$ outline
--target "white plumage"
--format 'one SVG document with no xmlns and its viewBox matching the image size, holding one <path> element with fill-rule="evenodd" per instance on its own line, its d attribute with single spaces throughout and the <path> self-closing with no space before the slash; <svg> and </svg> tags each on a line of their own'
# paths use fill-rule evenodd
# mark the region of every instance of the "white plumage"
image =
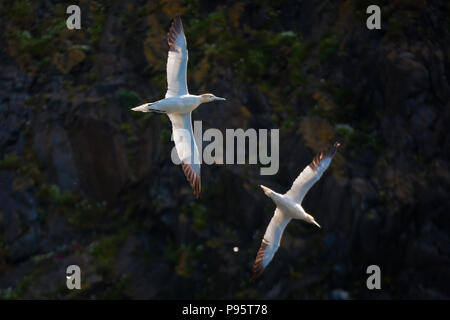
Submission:
<svg viewBox="0 0 450 320">
<path fill-rule="evenodd" d="M 166 93 L 165 98 L 188 95 L 187 82 L 187 70 L 188 54 L 186 41 L 180 17 L 174 20 L 171 30 L 168 35 L 170 49 L 168 54 L 167 67 L 167 75 L 168 89 Z"/>
<path fill-rule="evenodd" d="M 264 235 L 261 245 L 254 263 L 253 270 L 252 280 L 257 278 L 271 261 L 279 246 L 281 238 L 285 228 L 292 219 L 300 219 L 316 225 L 320 228 L 320 226 L 311 215 L 305 212 L 301 205 L 304 197 L 310 188 L 318 181 L 330 164 L 335 152 L 340 145 L 337 141 L 331 148 L 316 155 L 313 160 L 300 174 L 294 182 L 290 190 L 283 195 L 261 185 L 261 187 L 266 195 L 270 197 L 275 203 L 277 207 Z"/>
<path fill-rule="evenodd" d="M 134 111 L 147 112 L 158 112 L 167 114 L 171 120 L 172 126 L 172 131 L 178 156 L 181 161 L 182 168 L 197 198 L 201 194 L 200 162 L 198 149 L 194 138 L 191 121 L 191 114 L 200 104 L 217 100 L 226 100 L 223 98 L 217 97 L 212 94 L 193 95 L 189 94 L 187 86 L 187 71 L 188 53 L 186 40 L 181 20 L 178 16 L 173 22 L 168 35 L 169 50 L 167 64 L 167 78 L 168 88 L 164 99 L 151 103 L 146 103 L 140 106 L 133 108 Z"/>
</svg>

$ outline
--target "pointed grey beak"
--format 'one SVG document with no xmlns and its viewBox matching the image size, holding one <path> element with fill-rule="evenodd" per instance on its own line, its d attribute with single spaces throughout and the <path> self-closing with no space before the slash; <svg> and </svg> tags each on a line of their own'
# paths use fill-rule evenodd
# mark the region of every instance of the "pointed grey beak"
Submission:
<svg viewBox="0 0 450 320">
<path fill-rule="evenodd" d="M 224 98 L 219 97 L 215 97 L 215 99 L 213 100 L 226 101 L 226 99 Z"/>
<path fill-rule="evenodd" d="M 148 112 L 148 104 L 144 104 L 142 105 L 141 105 L 137 107 L 130 109 L 134 111 L 144 112 Z"/>
<path fill-rule="evenodd" d="M 322 227 L 314 220 L 313 219 L 312 223 L 319 227 L 320 228 Z"/>
</svg>

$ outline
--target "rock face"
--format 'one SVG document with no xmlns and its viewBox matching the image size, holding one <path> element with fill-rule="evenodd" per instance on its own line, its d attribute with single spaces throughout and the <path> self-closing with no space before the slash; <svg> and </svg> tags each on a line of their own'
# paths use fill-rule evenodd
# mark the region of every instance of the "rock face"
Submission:
<svg viewBox="0 0 450 320">
<path fill-rule="evenodd" d="M 445 1 L 414 2 L 392 1 L 382 7 L 382 30 L 365 30 L 366 9 L 361 1 L 284 1 L 264 4 L 231 2 L 221 5 L 206 1 L 186 1 L 184 7 L 172 1 L 127 3 L 122 1 L 80 1 L 83 30 L 65 30 L 65 8 L 54 0 L 39 4 L 27 0 L 0 3 L 0 44 L 0 107 L 0 298 L 178 298 L 371 299 L 401 298 L 440 299 L 450 298 L 450 170 L 449 161 L 450 93 L 449 4 Z M 203 132 L 209 128 L 280 129 L 280 170 L 275 176 L 260 176 L 260 165 L 202 165 L 202 198 L 196 201 L 180 167 L 171 163 L 170 123 L 165 115 L 131 113 L 130 108 L 141 103 L 160 99 L 165 93 L 166 34 L 172 16 L 182 14 L 189 47 L 188 83 L 191 93 L 211 92 L 227 98 L 227 103 L 203 105 L 193 113 L 193 120 L 203 120 Z M 259 183 L 284 193 L 314 155 L 336 140 L 343 143 L 329 170 L 307 195 L 302 205 L 322 226 L 321 231 L 295 220 L 288 226 L 276 256 L 258 283 L 249 283 L 251 267 L 274 206 L 259 189 Z M 69 264 L 79 264 L 85 277 L 80 292 L 66 290 L 64 272 Z M 366 289 L 366 268 L 373 263 L 382 268 L 382 291 Z"/>
</svg>

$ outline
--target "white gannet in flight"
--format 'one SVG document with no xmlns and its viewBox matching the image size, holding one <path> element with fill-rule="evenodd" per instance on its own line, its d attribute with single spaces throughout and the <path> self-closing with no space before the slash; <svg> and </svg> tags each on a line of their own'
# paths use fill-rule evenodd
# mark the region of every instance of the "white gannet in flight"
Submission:
<svg viewBox="0 0 450 320">
<path fill-rule="evenodd" d="M 186 76 L 187 72 L 188 53 L 185 35 L 180 17 L 176 17 L 173 21 L 168 36 L 169 50 L 167 64 L 167 78 L 168 88 L 164 99 L 151 103 L 147 103 L 131 109 L 135 111 L 146 112 L 158 112 L 167 114 L 171 121 L 172 125 L 172 131 L 178 156 L 183 170 L 193 190 L 196 197 L 200 197 L 201 187 L 199 153 L 194 139 L 191 121 L 191 114 L 200 104 L 217 100 L 227 100 L 208 93 L 200 95 L 192 95 L 188 93 Z"/>
<path fill-rule="evenodd" d="M 261 186 L 265 194 L 271 198 L 275 203 L 277 207 L 264 235 L 262 242 L 254 263 L 253 268 L 252 280 L 256 279 L 270 262 L 278 249 L 283 231 L 291 219 L 300 219 L 320 227 L 313 217 L 304 210 L 301 205 L 304 197 L 311 187 L 317 182 L 328 167 L 336 151 L 340 145 L 337 141 L 332 147 L 325 151 L 318 153 L 313 160 L 300 174 L 296 179 L 289 191 L 282 195 L 262 185 Z"/>
</svg>

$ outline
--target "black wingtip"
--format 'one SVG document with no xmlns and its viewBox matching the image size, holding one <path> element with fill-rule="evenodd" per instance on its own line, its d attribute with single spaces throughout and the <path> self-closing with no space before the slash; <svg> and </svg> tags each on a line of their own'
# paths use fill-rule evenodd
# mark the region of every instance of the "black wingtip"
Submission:
<svg viewBox="0 0 450 320">
<path fill-rule="evenodd" d="M 197 199 L 199 199 L 201 194 L 201 179 L 200 175 L 195 173 L 195 172 L 191 167 L 190 165 L 183 162 L 181 162 L 182 169 L 187 179 L 193 190 L 194 194 Z"/>
<path fill-rule="evenodd" d="M 257 256 L 253 265 L 252 271 L 252 275 L 250 279 L 250 282 L 255 282 L 257 278 L 259 278 L 266 267 L 263 264 L 263 262 L 265 251 L 268 245 L 268 243 L 263 239 L 261 243 L 261 245 L 258 251 Z"/>
<path fill-rule="evenodd" d="M 169 48 L 170 51 L 175 51 L 175 43 L 179 33 L 184 32 L 182 23 L 181 18 L 180 16 L 176 16 L 172 21 L 172 23 L 168 33 L 167 36 Z"/>
<path fill-rule="evenodd" d="M 336 141 L 332 146 L 325 150 L 320 152 L 314 157 L 312 161 L 309 165 L 313 170 L 318 166 L 322 159 L 328 158 L 329 157 L 333 157 L 337 150 L 340 146 L 341 145 L 340 143 Z"/>
</svg>

